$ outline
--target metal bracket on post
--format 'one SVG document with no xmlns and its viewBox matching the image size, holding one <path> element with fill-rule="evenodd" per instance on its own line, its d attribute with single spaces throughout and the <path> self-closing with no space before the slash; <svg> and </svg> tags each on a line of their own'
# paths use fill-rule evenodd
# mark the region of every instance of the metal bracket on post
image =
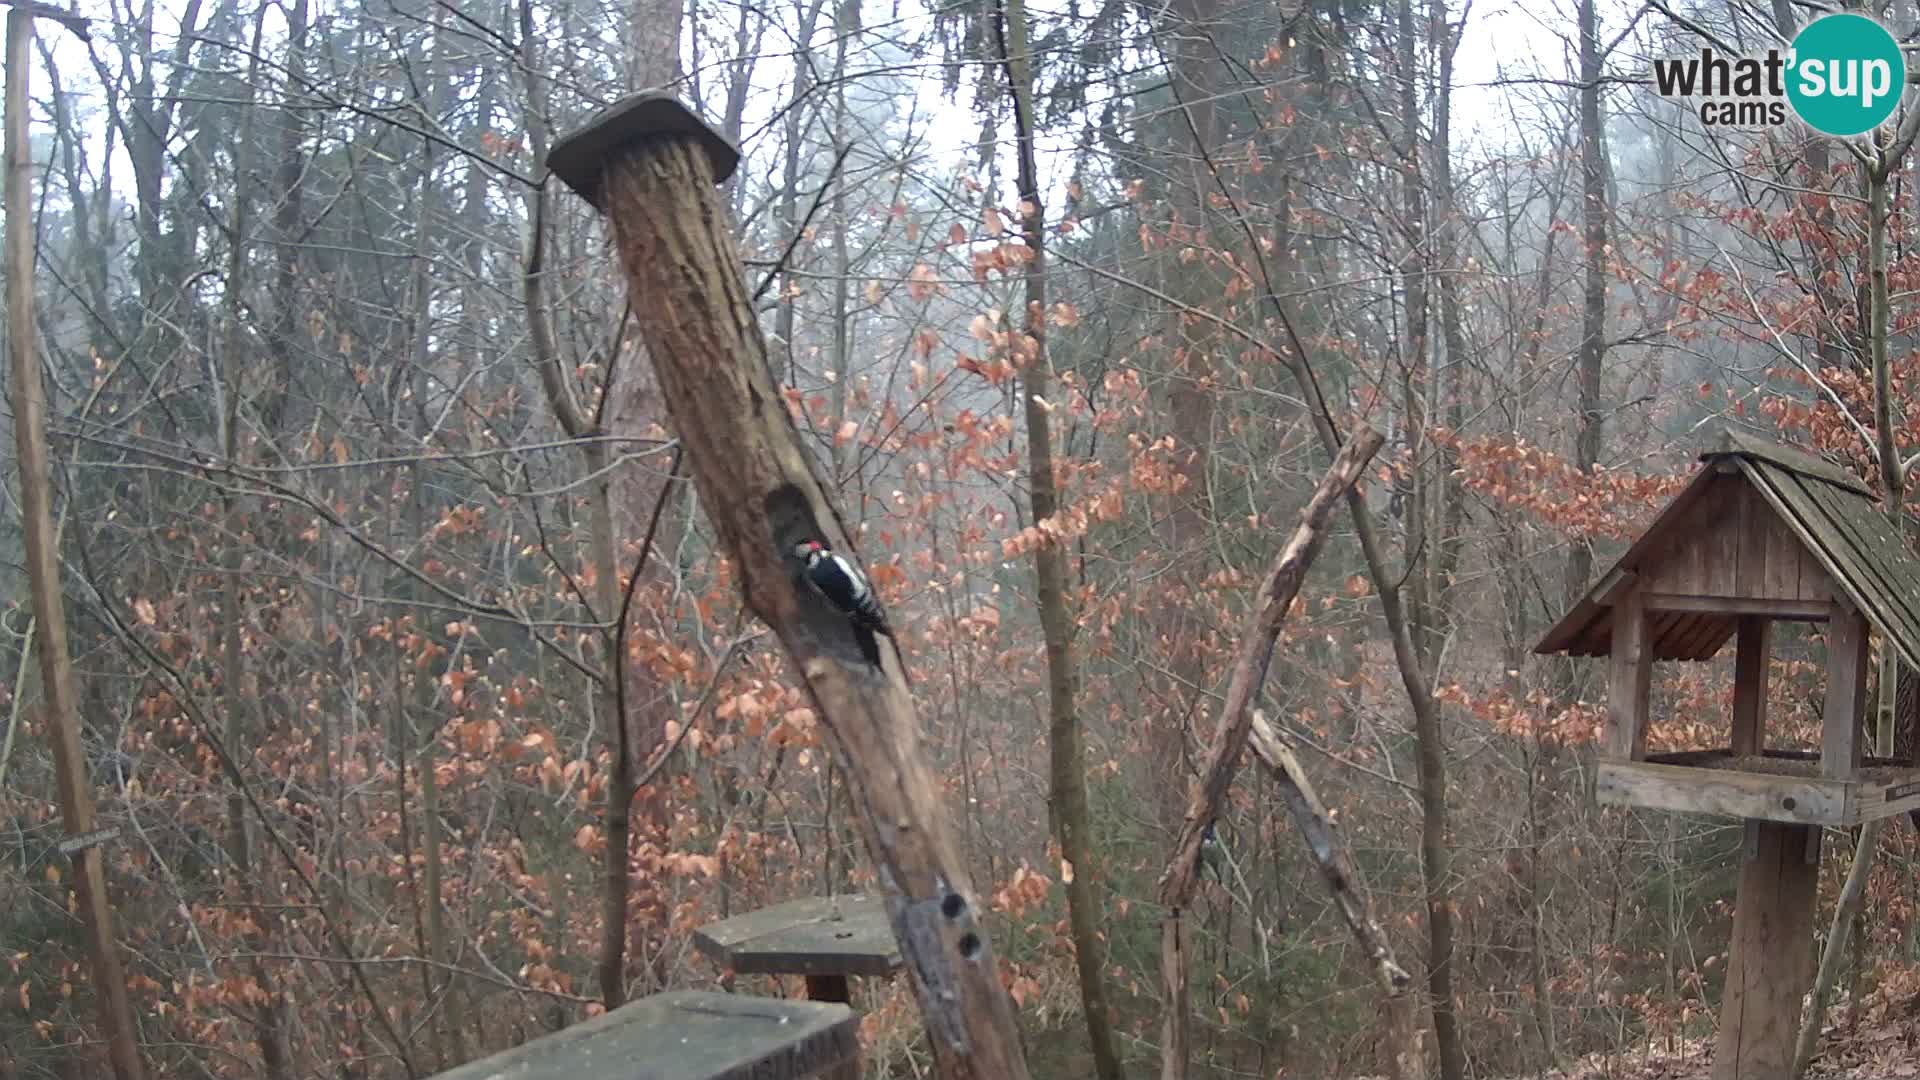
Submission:
<svg viewBox="0 0 1920 1080">
<path fill-rule="evenodd" d="M 1744 861 L 1750 862 L 1758 858 L 1759 854 L 1761 820 L 1748 818 L 1744 820 L 1743 855 Z"/>
<path fill-rule="evenodd" d="M 1805 847 L 1805 864 L 1810 865 L 1818 865 L 1821 859 L 1823 837 L 1825 830 L 1824 826 L 1815 825 L 1807 827 L 1807 835 Z"/>
</svg>

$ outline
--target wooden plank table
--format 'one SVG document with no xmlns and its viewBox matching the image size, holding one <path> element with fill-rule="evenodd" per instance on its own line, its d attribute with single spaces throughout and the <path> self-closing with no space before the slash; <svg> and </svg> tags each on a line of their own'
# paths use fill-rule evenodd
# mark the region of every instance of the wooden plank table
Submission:
<svg viewBox="0 0 1920 1080">
<path fill-rule="evenodd" d="M 857 1018 L 847 1005 L 698 991 L 679 991 L 652 995 L 592 1019 L 438 1075 L 434 1080 L 806 1080 L 842 1070 L 858 1058 Z"/>
<path fill-rule="evenodd" d="M 809 999 L 848 1002 L 848 976 L 888 977 L 900 970 L 900 952 L 881 900 L 878 896 L 845 895 L 802 899 L 730 918 L 701 928 L 693 933 L 696 946 L 716 963 L 738 974 L 804 975 Z"/>
</svg>

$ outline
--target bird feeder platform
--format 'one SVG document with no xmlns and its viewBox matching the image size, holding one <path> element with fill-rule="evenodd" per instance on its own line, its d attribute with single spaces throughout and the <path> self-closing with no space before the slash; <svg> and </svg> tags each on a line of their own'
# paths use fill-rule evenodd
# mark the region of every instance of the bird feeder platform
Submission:
<svg viewBox="0 0 1920 1080">
<path fill-rule="evenodd" d="M 719 965 L 737 974 L 804 975 L 810 1000 L 849 1001 L 848 977 L 889 977 L 901 968 L 901 954 L 880 897 L 846 895 L 801 899 L 713 923 L 694 932 L 695 947 Z"/>
<path fill-rule="evenodd" d="M 857 1060 L 857 1018 L 846 1005 L 707 992 L 681 991 L 653 995 L 509 1050 L 439 1074 L 436 1080 L 807 1080 L 829 1075 Z"/>
<path fill-rule="evenodd" d="M 1920 807 L 1920 771 L 1892 759 L 1865 757 L 1849 779 L 1823 778 L 1819 754 L 1803 751 L 1769 749 L 1760 754 L 1736 754 L 1729 748 L 1647 755 L 1643 761 L 1601 761 L 1596 775 L 1596 795 L 1602 803 L 1640 806 L 1679 812 L 1787 823 L 1849 827 Z"/>
</svg>

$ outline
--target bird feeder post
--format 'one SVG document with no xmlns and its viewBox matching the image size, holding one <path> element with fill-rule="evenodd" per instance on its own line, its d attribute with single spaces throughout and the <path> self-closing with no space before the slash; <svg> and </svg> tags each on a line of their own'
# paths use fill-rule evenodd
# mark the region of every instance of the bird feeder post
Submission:
<svg viewBox="0 0 1920 1080">
<path fill-rule="evenodd" d="M 944 806 L 920 748 L 917 720 L 895 649 L 885 648 L 880 666 L 867 662 L 849 618 L 804 590 L 794 550 L 813 540 L 853 560 L 854 546 L 834 511 L 814 456 L 795 428 L 785 394 L 772 378 L 723 200 L 714 189 L 738 164 L 736 149 L 669 95 L 650 92 L 622 100 L 554 144 L 546 159 L 553 174 L 606 215 L 637 320 L 695 488 L 749 608 L 769 626 L 785 650 L 846 769 L 889 924 L 917 997 L 940 1074 L 953 1080 L 1025 1080 L 1027 1073 L 1013 1010 L 977 912 L 980 904 L 953 841 Z"/>
<path fill-rule="evenodd" d="M 1749 819 L 1731 933 L 1712 1080 L 1776 1080 L 1790 1076 L 1804 996 L 1813 981 L 1813 926 L 1818 880 L 1820 827 Z"/>
<path fill-rule="evenodd" d="M 1536 647 L 1537 653 L 1608 657 L 1608 715 L 1595 784 L 1600 802 L 1742 819 L 1745 836 L 1713 1080 L 1772 1080 L 1792 1073 L 1803 996 L 1814 980 L 1812 934 L 1822 827 L 1845 828 L 1920 809 L 1920 770 L 1912 759 L 1862 756 L 1869 633 L 1909 664 L 1920 662 L 1920 565 L 1877 507 L 1872 489 L 1832 462 L 1731 429 L 1701 456 L 1708 463 Z M 1725 745 L 1649 754 L 1651 666 L 1656 661 L 1705 661 L 1717 655 L 1730 638 L 1736 643 L 1733 702 Z M 1773 621 L 1825 624 L 1827 688 L 1817 749 L 1767 746 L 1768 665 Z"/>
</svg>

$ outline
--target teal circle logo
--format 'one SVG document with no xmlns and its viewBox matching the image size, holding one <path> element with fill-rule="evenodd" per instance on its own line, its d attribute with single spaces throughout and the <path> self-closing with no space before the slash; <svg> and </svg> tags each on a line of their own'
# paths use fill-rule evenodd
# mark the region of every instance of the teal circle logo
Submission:
<svg viewBox="0 0 1920 1080">
<path fill-rule="evenodd" d="M 1795 36 L 1788 62 L 1787 96 L 1794 111 L 1807 125 L 1824 134 L 1845 137 L 1866 133 L 1888 120 L 1898 105 L 1906 82 L 1906 67 L 1897 41 L 1881 23 L 1860 14 L 1840 13 L 1824 16 L 1809 23 Z"/>
</svg>

